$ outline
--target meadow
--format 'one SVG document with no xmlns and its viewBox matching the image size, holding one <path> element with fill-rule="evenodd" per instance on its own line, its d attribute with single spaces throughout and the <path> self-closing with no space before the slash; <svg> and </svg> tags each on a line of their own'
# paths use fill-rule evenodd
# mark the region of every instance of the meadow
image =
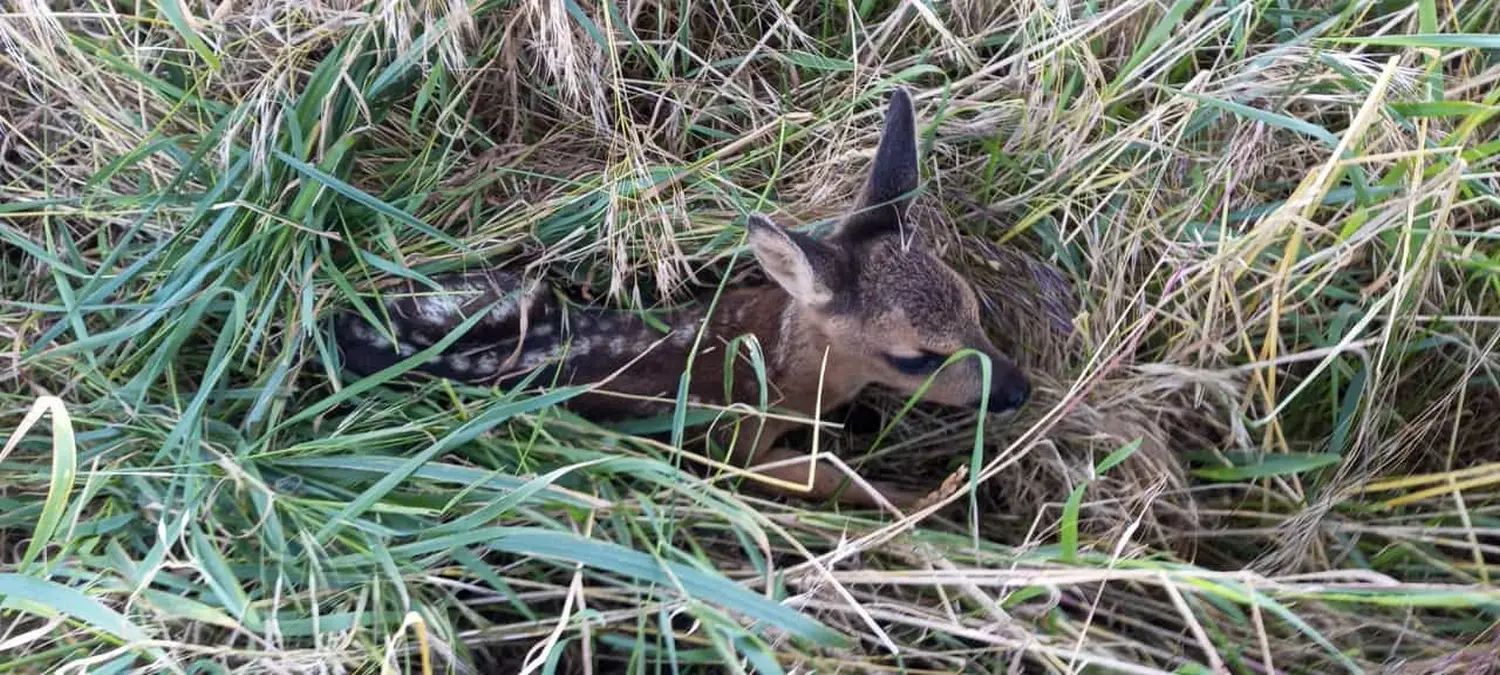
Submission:
<svg viewBox="0 0 1500 675">
<path fill-rule="evenodd" d="M 739 0 L 248 0 L 127 2 L 15 0 L 0 8 L 0 595 L 0 671 L 24 673 L 1496 673 L 1500 659 L 1500 269 L 1500 4 L 1492 0 Z M 807 423 L 804 439 L 865 476 L 939 488 L 925 508 L 895 514 L 764 495 L 734 471 L 707 471 L 689 443 L 697 423 L 745 412 L 684 405 L 668 417 L 601 426 L 561 408 L 577 387 L 482 388 L 435 381 L 405 388 L 340 373 L 325 322 L 380 281 L 481 265 L 527 268 L 606 306 L 650 309 L 756 277 L 743 226 L 753 211 L 812 233 L 825 231 L 861 186 L 891 89 L 911 90 L 920 120 L 922 235 L 982 293 L 989 333 L 1034 376 L 1036 396 L 1014 416 L 981 416 L 880 392 Z"/>
</svg>

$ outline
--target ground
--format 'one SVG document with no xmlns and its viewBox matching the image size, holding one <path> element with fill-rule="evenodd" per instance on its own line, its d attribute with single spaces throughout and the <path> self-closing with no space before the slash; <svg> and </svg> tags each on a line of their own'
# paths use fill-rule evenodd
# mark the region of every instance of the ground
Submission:
<svg viewBox="0 0 1500 675">
<path fill-rule="evenodd" d="M 1492 1 L 1320 2 L 1230 0 L 738 2 L 227 0 L 150 3 L 18 2 L 0 14 L 0 254 L 0 665 L 19 672 L 576 672 L 1495 673 L 1500 488 L 1500 216 L 1500 6 Z M 601 305 L 662 306 L 757 274 L 743 246 L 745 216 L 755 210 L 816 234 L 853 198 L 873 151 L 883 104 L 895 85 L 913 92 L 921 122 L 923 235 L 982 292 L 991 334 L 1036 375 L 1037 397 L 1016 416 L 986 419 L 874 392 L 816 438 L 863 474 L 945 487 L 933 507 L 900 516 L 762 496 L 726 476 L 708 481 L 683 451 L 639 434 L 682 429 L 675 418 L 605 428 L 562 411 L 569 389 L 515 391 L 349 379 L 336 370 L 325 322 L 375 283 L 478 265 L 527 267 Z"/>
</svg>

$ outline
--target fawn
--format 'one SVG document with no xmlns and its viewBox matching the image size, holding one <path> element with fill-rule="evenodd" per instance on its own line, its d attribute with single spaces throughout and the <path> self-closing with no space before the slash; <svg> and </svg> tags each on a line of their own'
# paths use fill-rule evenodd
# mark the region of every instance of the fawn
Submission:
<svg viewBox="0 0 1500 675">
<path fill-rule="evenodd" d="M 875 158 L 859 201 L 825 241 L 783 228 L 760 214 L 749 216 L 747 243 L 773 284 L 725 290 L 710 317 L 703 306 L 667 312 L 656 325 L 631 312 L 561 303 L 551 290 L 506 271 L 459 273 L 433 279 L 443 292 L 389 296 L 383 308 L 394 330 L 383 332 L 351 312 L 336 318 L 334 336 L 346 368 L 364 376 L 383 370 L 429 347 L 477 312 L 488 313 L 442 353 L 413 369 L 431 375 L 465 382 L 507 385 L 542 367 L 533 382 L 600 385 L 562 404 L 583 417 L 599 421 L 658 414 L 671 410 L 683 371 L 688 369 L 690 401 L 757 406 L 765 392 L 769 404 L 803 416 L 848 404 L 865 386 L 877 383 L 910 396 L 931 378 L 923 399 L 953 406 L 977 406 L 985 393 L 979 359 L 965 357 L 939 370 L 955 352 L 967 349 L 987 354 L 992 364 L 988 409 L 997 413 L 1018 408 L 1029 399 L 1031 384 L 1013 360 L 995 348 L 981 327 L 977 297 L 965 280 L 918 241 L 906 217 L 919 173 L 914 106 L 908 93 L 899 87 L 892 92 Z M 777 463 L 751 471 L 812 489 L 803 496 L 822 500 L 836 494 L 847 504 L 910 507 L 923 495 L 890 485 L 870 483 L 880 496 L 845 481 L 831 465 L 815 469 L 809 455 L 775 445 L 797 421 L 766 417 L 758 434 L 742 429 L 729 440 L 729 462 Z M 742 347 L 728 368 L 724 353 L 736 338 L 749 334 L 761 345 L 768 391 L 763 391 Z"/>
</svg>

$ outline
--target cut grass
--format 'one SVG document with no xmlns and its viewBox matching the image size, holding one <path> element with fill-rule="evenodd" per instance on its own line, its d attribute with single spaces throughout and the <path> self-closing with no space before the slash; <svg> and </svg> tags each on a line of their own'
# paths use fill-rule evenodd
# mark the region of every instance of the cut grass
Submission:
<svg viewBox="0 0 1500 675">
<path fill-rule="evenodd" d="M 827 672 L 844 662 L 871 672 L 1452 672 L 1493 666 L 1500 595 L 1491 583 L 1500 548 L 1494 440 L 1500 432 L 1499 76 L 1496 2 L 1307 2 L 733 3 L 423 2 L 28 4 L 0 16 L 0 372 L 7 430 L 0 475 L 0 665 L 12 671 L 468 671 Z M 922 123 L 925 234 L 982 290 L 992 331 L 1037 377 L 1037 399 L 1015 419 L 990 421 L 872 393 L 876 431 L 819 434 L 863 473 L 955 486 L 942 503 L 901 519 L 741 494 L 729 477 L 699 478 L 680 449 L 632 435 L 650 429 L 681 439 L 698 410 L 606 429 L 556 407 L 573 389 L 498 392 L 438 383 L 404 391 L 343 380 L 321 322 L 377 281 L 482 265 L 525 265 L 607 303 L 643 309 L 678 301 L 745 272 L 741 223 L 750 210 L 819 230 L 858 189 L 887 90 L 899 83 L 915 91 Z"/>
</svg>

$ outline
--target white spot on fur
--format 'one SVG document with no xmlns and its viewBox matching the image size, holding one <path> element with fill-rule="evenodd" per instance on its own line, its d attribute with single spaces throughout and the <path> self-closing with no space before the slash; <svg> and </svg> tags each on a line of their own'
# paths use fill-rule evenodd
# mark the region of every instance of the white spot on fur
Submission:
<svg viewBox="0 0 1500 675">
<path fill-rule="evenodd" d="M 376 350 L 389 349 L 392 343 L 379 331 L 361 321 L 350 321 L 349 328 L 354 340 Z"/>
<path fill-rule="evenodd" d="M 413 345 L 406 343 L 402 343 L 399 347 L 399 352 L 402 358 L 413 356 L 418 350 Z"/>
<path fill-rule="evenodd" d="M 547 337 L 553 334 L 554 328 L 552 324 L 544 323 L 534 327 L 530 332 L 531 337 Z"/>
<path fill-rule="evenodd" d="M 354 338 L 359 341 L 368 342 L 371 340 L 371 331 L 364 322 L 356 319 L 350 319 L 347 323 L 349 331 Z"/>
<path fill-rule="evenodd" d="M 485 353 L 478 358 L 475 367 L 476 371 L 483 374 L 490 374 L 496 372 L 499 367 L 499 358 L 493 353 Z"/>
<path fill-rule="evenodd" d="M 691 343 L 697 332 L 696 326 L 688 325 L 678 327 L 673 330 L 671 336 L 671 343 L 677 346 L 685 346 Z"/>
<path fill-rule="evenodd" d="M 546 361 L 554 356 L 553 352 L 545 350 L 537 350 L 533 351 L 523 351 L 517 362 L 517 367 L 521 369 L 528 369 L 536 366 Z"/>
<path fill-rule="evenodd" d="M 455 354 L 448 357 L 449 367 L 455 371 L 464 372 L 469 371 L 472 367 L 471 359 L 467 356 L 460 354 Z"/>
<path fill-rule="evenodd" d="M 457 299 L 451 294 L 444 294 L 424 297 L 419 299 L 415 302 L 416 310 L 425 321 L 432 323 L 442 323 L 448 320 L 460 311 L 460 305 Z"/>
<path fill-rule="evenodd" d="M 610 340 L 608 349 L 612 355 L 617 355 L 621 354 L 625 351 L 626 345 L 624 337 L 620 336 L 616 336 Z"/>
<path fill-rule="evenodd" d="M 491 309 L 487 317 L 487 321 L 494 323 L 500 323 L 506 321 L 516 314 L 518 302 L 510 301 L 499 305 Z"/>
</svg>

